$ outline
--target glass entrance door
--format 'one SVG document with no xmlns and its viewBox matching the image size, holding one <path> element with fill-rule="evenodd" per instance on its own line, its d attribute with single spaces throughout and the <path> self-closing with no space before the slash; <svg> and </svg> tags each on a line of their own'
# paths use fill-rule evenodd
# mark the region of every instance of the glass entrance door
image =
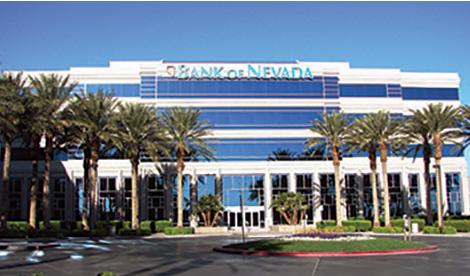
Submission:
<svg viewBox="0 0 470 276">
<path fill-rule="evenodd" d="M 244 223 L 247 228 L 255 228 L 253 229 L 264 227 L 264 210 L 261 208 L 255 207 L 246 207 L 242 215 L 240 208 L 227 208 L 226 211 L 227 225 L 231 228 L 241 228 Z"/>
</svg>

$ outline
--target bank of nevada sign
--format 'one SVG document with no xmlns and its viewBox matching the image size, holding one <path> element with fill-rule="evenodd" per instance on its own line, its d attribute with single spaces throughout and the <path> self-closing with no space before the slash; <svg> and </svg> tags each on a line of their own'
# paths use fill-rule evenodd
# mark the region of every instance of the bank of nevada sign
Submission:
<svg viewBox="0 0 470 276">
<path fill-rule="evenodd" d="M 168 77 L 180 79 L 209 79 L 213 80 L 218 79 L 225 79 L 234 80 L 246 78 L 261 79 L 288 79 L 292 80 L 307 79 L 313 80 L 314 76 L 313 71 L 309 66 L 296 64 L 242 64 L 191 64 L 179 64 L 175 65 L 166 65 L 166 72 Z"/>
</svg>

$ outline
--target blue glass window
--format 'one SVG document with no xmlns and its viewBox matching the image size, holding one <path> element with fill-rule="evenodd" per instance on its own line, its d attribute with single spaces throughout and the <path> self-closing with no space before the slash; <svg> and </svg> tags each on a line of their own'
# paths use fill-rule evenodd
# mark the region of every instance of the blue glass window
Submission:
<svg viewBox="0 0 470 276">
<path fill-rule="evenodd" d="M 199 199 L 204 195 L 214 195 L 215 193 L 215 176 L 213 175 L 198 175 L 197 177 L 198 191 L 198 199 Z"/>
<path fill-rule="evenodd" d="M 258 129 L 263 128 L 305 128 L 310 126 L 312 121 L 319 118 L 326 112 L 338 111 L 339 107 L 219 107 L 209 108 L 198 108 L 201 112 L 200 120 L 206 120 L 217 129 L 241 129 L 254 128 Z M 158 113 L 165 112 L 166 109 L 160 109 Z"/>
<path fill-rule="evenodd" d="M 387 97 L 387 92 L 386 85 L 384 84 L 341 84 L 340 87 L 340 97 Z"/>
<path fill-rule="evenodd" d="M 244 206 L 262 206 L 264 203 L 264 198 L 263 175 L 222 175 L 223 191 L 223 200 L 224 206 L 240 206 L 240 198 L 241 196 Z"/>
<path fill-rule="evenodd" d="M 403 87 L 402 89 L 403 99 L 408 100 L 459 100 L 459 94 L 457 88 L 423 88 Z"/>
<path fill-rule="evenodd" d="M 96 93 L 97 91 L 102 90 L 105 92 L 112 93 L 114 96 L 119 97 L 139 97 L 140 95 L 140 85 L 138 84 L 87 84 L 86 87 L 86 92 L 89 93 Z"/>
<path fill-rule="evenodd" d="M 316 78 L 312 80 L 249 80 L 245 79 L 241 80 L 190 80 L 164 79 L 160 78 L 157 82 L 158 98 L 324 98 L 323 83 L 322 78 Z"/>
<path fill-rule="evenodd" d="M 447 197 L 448 207 L 449 214 L 454 215 L 461 215 L 462 211 L 462 205 L 461 186 L 461 182 L 460 173 L 446 173 L 445 176 L 447 192 Z"/>
</svg>

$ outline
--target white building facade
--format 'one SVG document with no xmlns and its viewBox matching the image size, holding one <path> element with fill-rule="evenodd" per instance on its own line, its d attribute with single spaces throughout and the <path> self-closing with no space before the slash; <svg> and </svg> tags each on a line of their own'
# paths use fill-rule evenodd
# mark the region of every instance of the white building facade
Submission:
<svg viewBox="0 0 470 276">
<path fill-rule="evenodd" d="M 306 62 L 272 63 L 178 62 L 146 61 L 142 62 L 110 62 L 109 67 L 78 68 L 62 71 L 27 71 L 26 75 L 49 73 L 70 75 L 71 80 L 79 83 L 75 92 L 94 93 L 99 90 L 111 92 L 123 102 L 138 102 L 154 107 L 158 114 L 174 106 L 189 107 L 201 110 L 201 118 L 214 125 L 213 136 L 206 138 L 215 151 L 216 160 L 207 162 L 194 160 L 185 164 L 184 199 L 189 203 L 191 185 L 196 188 L 198 199 L 204 194 L 217 194 L 225 205 L 224 223 L 232 228 L 240 227 L 243 221 L 252 228 L 263 228 L 282 223 L 282 217 L 270 207 L 274 197 L 281 192 L 291 191 L 303 194 L 308 202 L 307 222 L 311 224 L 320 220 L 335 219 L 334 180 L 332 162 L 322 157 L 310 157 L 303 143 L 313 135 L 307 128 L 325 112 L 343 111 L 353 118 L 381 110 L 388 111 L 398 118 L 410 115 L 410 109 L 419 109 L 431 102 L 459 106 L 459 76 L 455 73 L 410 73 L 395 69 L 365 69 L 351 68 L 348 63 Z M 69 149 L 67 153 L 57 153 L 53 162 L 51 194 L 51 214 L 54 219 L 74 220 L 80 217 L 83 170 L 80 152 Z M 392 216 L 403 216 L 407 200 L 414 214 L 420 215 L 425 204 L 425 196 L 422 153 L 414 160 L 411 156 L 403 158 L 390 153 L 388 164 L 388 178 Z M 172 163 L 159 164 L 143 161 L 139 168 L 142 178 L 139 192 L 141 199 L 141 219 L 174 219 L 174 194 L 175 171 Z M 130 219 L 130 161 L 105 158 L 99 161 L 99 181 L 97 188 L 101 219 Z M 344 218 L 372 216 L 372 196 L 368 154 L 358 152 L 344 155 L 341 164 L 342 185 L 345 191 L 344 204 Z M 443 150 L 442 171 L 445 209 L 446 215 L 470 215 L 467 167 L 464 157 L 453 149 L 454 145 L 445 145 Z M 13 151 L 10 196 L 10 218 L 27 219 L 31 161 L 18 159 Z M 432 200 L 435 207 L 435 173 L 432 177 Z M 240 197 L 245 205 L 244 219 L 240 209 Z M 189 206 L 184 216 L 188 224 Z"/>
</svg>

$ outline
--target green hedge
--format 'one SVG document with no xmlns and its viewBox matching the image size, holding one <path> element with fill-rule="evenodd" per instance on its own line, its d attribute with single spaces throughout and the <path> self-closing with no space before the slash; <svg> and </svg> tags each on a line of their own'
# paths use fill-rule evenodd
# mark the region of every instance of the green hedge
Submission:
<svg viewBox="0 0 470 276">
<path fill-rule="evenodd" d="M 113 272 L 105 271 L 107 272 L 102 272 L 97 275 L 99 276 L 115 276 L 117 275 Z"/>
<path fill-rule="evenodd" d="M 151 233 L 156 233 L 155 221 L 145 220 L 147 221 L 142 221 L 140 224 L 140 228 L 142 229 L 146 229 L 147 232 L 147 230 Z"/>
<path fill-rule="evenodd" d="M 150 229 L 143 229 L 135 230 L 124 228 L 122 229 L 120 229 L 119 234 L 121 236 L 146 236 L 151 235 L 151 233 Z"/>
<path fill-rule="evenodd" d="M 320 228 L 320 229 L 325 232 L 356 232 L 356 228 L 353 226 L 344 226 L 340 227 L 336 226 L 324 226 Z"/>
<path fill-rule="evenodd" d="M 168 220 L 159 220 L 155 222 L 155 226 L 157 234 L 158 233 L 164 233 L 165 229 L 172 226 L 172 223 Z"/>
<path fill-rule="evenodd" d="M 459 232 L 470 232 L 470 220 L 464 219 L 450 219 L 452 220 L 447 220 L 444 222 L 445 226 L 449 226 L 453 227 Z"/>
<path fill-rule="evenodd" d="M 403 233 L 403 228 L 401 227 L 375 227 L 371 230 L 375 233 Z"/>
<path fill-rule="evenodd" d="M 426 224 L 426 223 L 425 219 L 417 218 L 412 218 L 411 221 L 412 225 L 413 223 L 417 223 L 420 231 L 422 231 L 424 228 Z M 402 227 L 404 226 L 404 222 L 403 219 L 395 219 L 391 220 L 391 225 L 394 227 Z M 411 225 L 410 226 L 411 228 Z"/>
<path fill-rule="evenodd" d="M 15 231 L 28 232 L 30 229 L 30 227 L 28 223 L 23 221 L 8 221 L 7 224 L 7 229 L 11 231 Z"/>
<path fill-rule="evenodd" d="M 336 226 L 336 221 L 332 220 L 323 220 L 321 221 L 316 223 L 317 228 L 320 228 Z"/>
<path fill-rule="evenodd" d="M 354 227 L 357 232 L 366 232 L 371 230 L 372 228 L 372 222 L 368 220 L 361 220 L 357 219 L 359 220 L 353 220 L 343 221 L 343 226 L 350 226 Z"/>
<path fill-rule="evenodd" d="M 423 233 L 428 234 L 455 234 L 457 233 L 457 229 L 455 227 L 449 226 L 444 226 L 443 231 L 443 233 L 440 233 L 440 231 L 438 227 L 432 226 L 425 226 L 423 230 Z"/>
<path fill-rule="evenodd" d="M 350 228 L 344 230 L 347 232 L 352 232 L 356 231 L 359 232 L 363 232 L 370 231 L 372 227 L 372 225 L 371 221 L 367 220 L 362 220 L 356 219 L 358 220 L 352 220 L 342 221 L 343 227 L 348 227 Z M 324 220 L 316 223 L 317 228 L 322 229 L 324 229 L 328 227 L 336 227 L 336 221 L 332 220 Z M 353 229 L 355 230 L 353 231 L 349 231 Z"/>
<path fill-rule="evenodd" d="M 164 233 L 167 235 L 183 235 L 192 234 L 194 233 L 194 229 L 191 227 L 167 227 L 164 229 Z"/>
</svg>

